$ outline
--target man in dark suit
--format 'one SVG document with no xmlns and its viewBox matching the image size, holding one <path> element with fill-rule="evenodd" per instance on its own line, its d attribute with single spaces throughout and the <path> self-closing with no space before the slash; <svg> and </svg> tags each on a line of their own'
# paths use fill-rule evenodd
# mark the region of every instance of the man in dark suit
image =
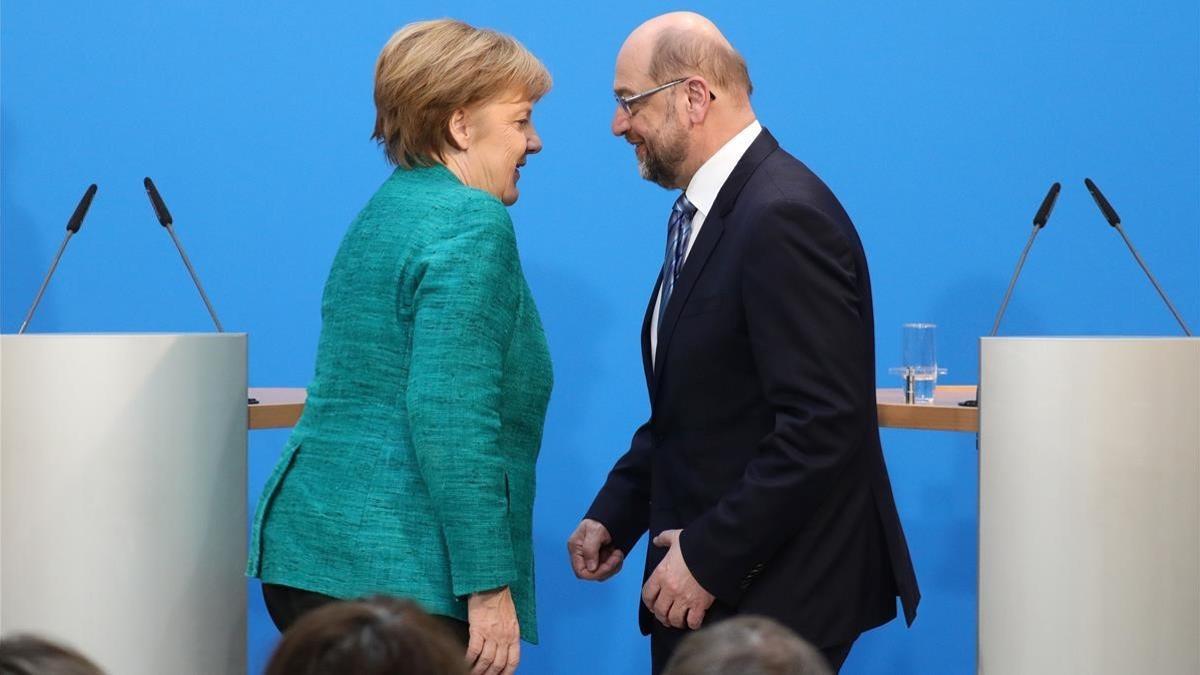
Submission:
<svg viewBox="0 0 1200 675">
<path fill-rule="evenodd" d="M 643 531 L 652 537 L 645 566 L 640 625 L 650 635 L 654 673 L 660 672 L 678 641 L 698 626 L 737 614 L 760 614 L 779 620 L 819 647 L 837 670 L 862 631 L 894 619 L 898 595 L 910 625 L 920 594 L 882 456 L 875 401 L 872 299 L 864 251 L 850 219 L 828 187 L 759 126 L 749 101 L 751 86 L 745 63 L 712 23 L 694 13 L 672 13 L 648 21 L 630 35 L 618 55 L 614 86 L 618 101 L 611 131 L 634 145 L 642 176 L 671 190 L 683 189 L 668 218 L 668 242 L 663 268 L 649 302 L 642 333 L 643 358 L 651 403 L 651 418 L 635 432 L 629 451 L 617 462 L 567 547 L 578 577 L 601 581 L 615 574 Z"/>
</svg>

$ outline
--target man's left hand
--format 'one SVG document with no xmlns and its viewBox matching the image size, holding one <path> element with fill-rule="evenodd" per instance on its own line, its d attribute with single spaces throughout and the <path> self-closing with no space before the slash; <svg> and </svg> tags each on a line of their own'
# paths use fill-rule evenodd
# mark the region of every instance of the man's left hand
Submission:
<svg viewBox="0 0 1200 675">
<path fill-rule="evenodd" d="M 660 547 L 669 547 L 669 551 L 643 586 L 642 599 L 645 605 L 663 625 L 676 628 L 698 629 L 702 624 L 705 614 L 715 600 L 714 596 L 705 590 L 693 576 L 684 560 L 679 543 L 681 529 L 663 531 L 653 539 L 653 545 Z"/>
</svg>

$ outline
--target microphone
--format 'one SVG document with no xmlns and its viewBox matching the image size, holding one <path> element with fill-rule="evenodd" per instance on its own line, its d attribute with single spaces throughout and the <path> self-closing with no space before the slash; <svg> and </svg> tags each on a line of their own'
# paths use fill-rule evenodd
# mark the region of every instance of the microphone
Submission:
<svg viewBox="0 0 1200 675">
<path fill-rule="evenodd" d="M 1061 187 L 1060 182 L 1055 182 L 1050 187 L 1033 218 L 1032 223 L 1033 227 L 1031 233 L 1019 258 L 1018 262 L 988 336 L 993 338 L 997 333 L 1002 317 L 1010 300 L 1012 292 L 1037 234 L 1046 225 L 1058 197 Z M 978 407 L 981 394 L 977 387 L 977 398 L 973 400 L 962 401 L 959 405 L 965 407 Z"/>
<path fill-rule="evenodd" d="M 155 185 L 150 178 L 146 177 L 144 181 L 145 188 L 159 223 L 168 231 L 215 325 L 217 332 L 225 332 L 212 306 L 190 261 L 173 229 L 173 220 Z"/>
<path fill-rule="evenodd" d="M 988 337 L 994 337 L 997 333 L 1003 315 L 1010 300 L 1013 289 L 1037 234 L 1046 224 L 1055 204 L 1061 188 L 1060 183 L 1055 182 L 1050 187 L 1033 219 L 1033 228 L 1018 262 Z"/>
<path fill-rule="evenodd" d="M 173 219 L 168 210 L 152 180 L 148 176 L 144 180 L 144 185 L 156 216 L 162 226 L 169 227 L 173 224 Z"/>
<path fill-rule="evenodd" d="M 1085 178 L 1085 186 L 1093 198 L 1109 225 L 1118 231 L 1137 262 L 1161 297 L 1187 336 L 1193 335 L 1184 321 L 1137 251 L 1121 226 L 1120 218 L 1111 205 L 1095 184 L 1090 178 Z"/>
<path fill-rule="evenodd" d="M 69 220 L 66 229 L 73 234 L 78 232 L 87 213 L 98 188 L 96 184 L 91 184 L 87 189 Z"/>
<path fill-rule="evenodd" d="M 67 232 L 26 316 L 19 328 L 18 334 L 24 334 L 56 268 L 65 251 L 67 244 L 71 237 L 79 231 L 98 188 L 96 184 L 91 184 L 86 190 L 75 210 L 69 219 L 66 228 Z"/>
<path fill-rule="evenodd" d="M 1050 188 L 1033 219 L 1032 224 L 1040 228 L 1045 226 L 1055 204 L 1061 187 L 1059 183 L 1055 182 Z"/>
<path fill-rule="evenodd" d="M 1095 184 L 1090 178 L 1085 178 L 1084 182 L 1086 188 L 1093 198 L 1109 225 L 1117 228 L 1120 224 L 1120 218 L 1111 205 Z"/>
</svg>

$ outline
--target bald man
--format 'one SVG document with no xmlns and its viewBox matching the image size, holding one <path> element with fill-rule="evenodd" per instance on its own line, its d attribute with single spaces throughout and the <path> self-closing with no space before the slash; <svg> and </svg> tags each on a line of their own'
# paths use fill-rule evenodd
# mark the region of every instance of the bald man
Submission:
<svg viewBox="0 0 1200 675">
<path fill-rule="evenodd" d="M 836 670 L 861 632 L 894 619 L 898 595 L 910 625 L 920 594 L 882 456 L 875 401 L 872 300 L 866 260 L 857 232 L 837 199 L 817 176 L 781 148 L 757 120 L 749 99 L 752 89 L 745 62 L 709 20 L 692 13 L 672 13 L 645 22 L 628 37 L 617 57 L 614 85 L 617 102 L 611 131 L 633 145 L 642 177 L 674 192 L 675 204 L 662 215 L 668 229 L 665 259 L 647 308 L 642 333 L 643 360 L 652 409 L 567 544 L 574 572 L 582 579 L 602 581 L 617 573 L 630 549 L 647 529 L 652 539 L 645 564 L 640 626 L 651 638 L 653 673 L 661 672 L 676 645 L 690 630 L 736 614 L 758 614 L 777 619 L 820 648 Z"/>
</svg>

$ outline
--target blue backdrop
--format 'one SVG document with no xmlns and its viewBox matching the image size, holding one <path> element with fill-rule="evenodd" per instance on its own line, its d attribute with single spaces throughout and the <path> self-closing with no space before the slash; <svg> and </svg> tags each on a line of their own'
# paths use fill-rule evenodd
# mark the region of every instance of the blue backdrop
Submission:
<svg viewBox="0 0 1200 675">
<path fill-rule="evenodd" d="M 487 3 L 70 2 L 5 2 L 0 17 L 2 254 L 0 328 L 14 333 L 62 236 L 64 223 L 87 183 L 101 185 L 88 221 L 68 251 L 31 328 L 36 331 L 206 331 L 209 320 L 165 233 L 156 225 L 139 182 L 153 176 L 227 329 L 250 333 L 250 381 L 255 386 L 304 386 L 312 373 L 322 283 L 344 228 L 390 170 L 371 141 L 373 60 L 391 32 L 410 20 L 448 15 L 514 34 L 544 60 L 557 81 L 534 115 L 546 147 L 523 172 L 521 201 L 512 209 L 527 274 L 544 318 L 558 376 L 541 456 L 535 526 L 542 646 L 526 647 L 524 673 L 645 673 L 648 644 L 636 633 L 637 566 L 605 585 L 577 583 L 567 568 L 564 541 L 648 408 L 636 334 L 660 258 L 665 219 L 673 196 L 639 179 L 630 147 L 610 137 L 612 61 L 625 35 L 646 17 L 678 7 L 659 3 Z M 977 336 L 987 331 L 1044 190 L 1056 179 L 1065 184 L 1056 212 L 1031 255 L 1003 328 L 1005 334 L 1177 334 L 1178 327 L 1081 186 L 1084 175 L 1098 181 L 1125 220 L 1129 232 L 1188 321 L 1200 328 L 1200 9 L 1194 0 L 1143 3 L 1027 0 L 994 4 L 936 0 L 922 3 L 692 3 L 720 25 L 749 62 L 759 117 L 788 148 L 827 180 L 857 223 L 873 268 L 880 386 L 896 385 L 886 370 L 899 359 L 899 324 L 915 320 L 939 323 L 940 360 L 952 382 L 971 383 L 977 375 Z M 862 637 L 845 673 L 966 673 L 975 668 L 976 453 L 972 435 L 885 430 L 887 460 L 924 595 L 915 627 L 892 624 Z M 249 451 L 251 505 L 285 440 L 285 432 L 254 432 Z M 251 672 L 260 670 L 277 636 L 251 586 Z"/>
</svg>

